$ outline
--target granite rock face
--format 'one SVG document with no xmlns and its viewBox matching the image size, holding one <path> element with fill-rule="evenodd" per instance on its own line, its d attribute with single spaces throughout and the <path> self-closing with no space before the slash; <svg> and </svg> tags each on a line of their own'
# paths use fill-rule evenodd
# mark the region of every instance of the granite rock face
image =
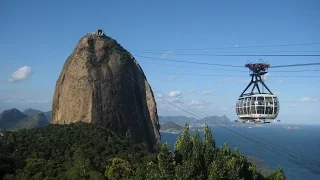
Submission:
<svg viewBox="0 0 320 180">
<path fill-rule="evenodd" d="M 102 36 L 86 35 L 81 39 L 72 53 L 65 62 L 61 73 L 56 83 L 52 108 L 52 123 L 57 124 L 67 124 L 82 121 L 104 126 L 110 128 L 121 136 L 130 138 L 136 142 L 142 142 L 147 144 L 149 148 L 153 149 L 158 142 L 160 142 L 159 123 L 156 104 L 152 90 L 140 66 L 130 53 L 122 47 L 113 39 L 104 35 Z"/>
</svg>

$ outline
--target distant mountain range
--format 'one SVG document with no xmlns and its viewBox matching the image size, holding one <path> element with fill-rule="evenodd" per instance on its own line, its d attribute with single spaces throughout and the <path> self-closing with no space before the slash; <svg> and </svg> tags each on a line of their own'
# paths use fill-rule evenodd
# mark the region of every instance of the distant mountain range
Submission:
<svg viewBox="0 0 320 180">
<path fill-rule="evenodd" d="M 29 116 L 31 116 L 39 113 L 43 113 L 46 117 L 49 122 L 51 122 L 52 118 L 52 111 L 43 112 L 39 110 L 28 108 L 29 109 L 25 109 L 23 112 L 23 114 L 25 114 Z"/>
<path fill-rule="evenodd" d="M 24 128 L 28 129 L 36 127 L 42 127 L 46 126 L 51 123 L 52 117 L 52 111 L 43 112 L 39 110 L 33 109 L 30 108 L 26 109 L 22 112 L 17 109 L 13 108 L 13 109 L 6 110 L 0 113 L 0 130 L 16 130 Z M 159 120 L 161 124 L 168 123 L 174 123 L 178 125 L 182 126 L 186 123 L 192 126 L 194 126 L 206 124 L 211 125 L 220 124 L 220 125 L 233 123 L 227 116 L 223 115 L 224 116 L 211 116 L 207 117 L 197 120 L 196 118 L 183 116 L 159 116 Z M 162 128 L 166 129 L 166 125 Z"/>
<path fill-rule="evenodd" d="M 24 129 L 22 128 L 28 129 L 36 127 L 44 127 L 50 124 L 51 120 L 51 111 L 45 112 L 43 112 L 39 110 L 31 109 L 27 109 L 22 112 L 15 108 L 7 110 L 6 110 L 1 113 L 0 114 L 0 129 L 1 131 L 10 130 L 14 131 L 20 129 Z"/>
<path fill-rule="evenodd" d="M 224 116 L 211 116 L 207 117 L 197 120 L 197 119 L 192 117 L 178 116 L 159 116 L 159 120 L 161 124 L 168 122 L 173 122 L 179 125 L 183 125 L 186 123 L 188 123 L 190 125 L 204 124 L 213 125 L 219 124 L 220 125 L 233 124 L 233 123 L 227 116 L 223 115 Z"/>
</svg>

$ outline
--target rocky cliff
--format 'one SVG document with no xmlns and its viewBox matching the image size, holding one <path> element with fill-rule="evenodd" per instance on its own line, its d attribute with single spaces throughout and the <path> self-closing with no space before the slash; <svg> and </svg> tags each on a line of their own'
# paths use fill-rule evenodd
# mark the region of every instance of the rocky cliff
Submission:
<svg viewBox="0 0 320 180">
<path fill-rule="evenodd" d="M 120 135 L 128 137 L 137 142 L 144 142 L 152 149 L 157 142 L 160 142 L 159 123 L 157 112 L 156 103 L 150 86 L 142 70 L 136 60 L 122 47 L 112 38 L 105 36 L 85 35 L 78 43 L 76 47 L 65 63 L 56 84 L 52 108 L 52 123 L 59 124 L 67 124 L 82 121 L 109 127 Z"/>
</svg>

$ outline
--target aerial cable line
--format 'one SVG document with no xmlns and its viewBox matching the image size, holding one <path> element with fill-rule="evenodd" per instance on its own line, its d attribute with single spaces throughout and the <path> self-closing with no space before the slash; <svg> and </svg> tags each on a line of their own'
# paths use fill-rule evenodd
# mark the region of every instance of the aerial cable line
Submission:
<svg viewBox="0 0 320 180">
<path fill-rule="evenodd" d="M 195 49 L 189 48 L 182 48 L 172 49 L 170 50 L 174 51 L 192 50 L 203 50 L 220 49 L 235 49 L 252 48 L 257 48 L 274 47 L 287 47 L 298 46 L 302 46 L 319 45 L 320 43 L 320 42 L 315 42 L 317 43 L 306 43 L 290 44 L 285 44 L 269 45 L 261 45 L 245 46 L 235 46 L 223 47 L 207 48 L 193 48 Z M 149 51 L 144 51 L 147 52 Z"/>
<path fill-rule="evenodd" d="M 289 53 L 287 52 L 295 53 L 299 52 L 300 53 L 306 53 L 306 52 L 310 53 L 315 52 L 319 53 L 320 51 L 275 51 L 259 52 L 249 52 L 233 51 L 235 52 L 230 51 L 228 52 L 218 52 L 202 53 L 175 53 L 173 52 L 168 55 L 184 55 L 205 56 L 210 56 L 218 53 L 222 54 L 233 53 L 240 53 L 238 54 L 245 53 L 251 53 L 255 54 L 260 53 L 282 53 L 284 52 Z M 154 54 L 163 55 L 167 53 L 165 52 L 158 52 L 144 51 L 140 51 L 140 53 L 150 54 Z"/>
<path fill-rule="evenodd" d="M 161 66 L 176 67 L 192 68 L 195 69 L 207 69 L 212 70 L 223 71 L 227 71 L 242 72 L 248 72 L 248 70 L 234 70 L 228 69 L 230 70 L 226 69 L 216 69 L 212 68 L 198 67 L 185 66 L 177 65 L 159 64 L 161 63 L 143 62 L 147 64 L 152 64 Z"/>
<path fill-rule="evenodd" d="M 289 57 L 316 57 L 320 56 L 319 54 L 184 54 L 187 55 L 195 55 L 212 56 L 223 56 L 230 57 L 228 56 L 233 57 L 251 57 L 249 56 L 258 57 L 256 56 L 260 57 L 267 56 L 275 57 L 277 56 L 284 57 L 288 56 Z"/>
<path fill-rule="evenodd" d="M 244 68 L 244 66 L 229 65 L 223 64 L 217 64 L 209 63 L 201 62 L 187 61 L 179 60 L 167 59 L 161 58 L 149 57 L 145 56 L 135 55 L 136 57 L 140 57 L 150 59 L 165 61 L 170 61 L 183 63 L 198 64 L 207 65 L 218 66 L 233 67 Z"/>
<path fill-rule="evenodd" d="M 304 66 L 309 66 L 316 65 L 320 65 L 320 63 L 308 63 L 304 64 L 297 64 L 285 65 L 271 66 L 269 67 L 272 68 L 276 68 L 285 67 L 289 67 Z"/>
<path fill-rule="evenodd" d="M 155 71 L 151 71 L 155 73 L 168 74 L 183 75 L 199 76 L 205 76 L 220 77 L 230 77 L 230 75 L 224 75 L 208 74 L 198 74 L 182 73 L 166 72 Z M 299 75 L 301 76 L 272 76 L 274 75 L 268 77 L 282 77 L 297 78 L 320 78 L 320 74 L 319 76 L 306 76 L 308 75 L 303 76 Z M 239 77 L 248 77 L 246 76 L 236 76 Z"/>
<path fill-rule="evenodd" d="M 223 69 L 216 69 L 212 68 L 198 67 L 187 66 L 175 65 L 164 64 L 148 62 L 143 62 L 147 64 L 152 64 L 161 66 L 176 67 L 190 68 L 197 69 L 205 69 L 212 70 L 223 71 L 244 72 L 248 72 L 248 70 L 239 70 Z M 282 71 L 276 71 L 272 70 L 271 72 L 319 72 L 320 70 L 293 70 L 289 71 L 291 70 L 285 71 L 286 70 Z M 142 61 L 144 61 L 143 59 Z"/>
<path fill-rule="evenodd" d="M 274 151 L 275 148 L 273 147 L 274 149 L 270 149 L 270 146 L 263 144 L 260 142 L 256 140 L 251 139 L 244 135 L 234 131 L 226 127 L 221 126 L 224 128 L 225 128 L 230 131 L 237 134 L 254 143 L 256 143 L 264 147 L 269 149 L 270 151 L 274 152 L 279 155 L 288 159 L 308 169 L 317 173 L 320 173 L 320 172 L 310 168 L 292 159 L 287 157 L 280 153 L 279 152 L 285 153 L 285 154 L 290 156 L 292 157 L 296 157 L 304 161 L 308 162 L 312 164 L 316 164 L 319 168 L 320 167 L 320 163 L 309 159 L 300 157 L 297 153 L 291 152 L 292 153 L 297 155 L 294 155 L 287 153 L 282 150 L 277 149 Z M 192 110 L 197 114 L 203 114 L 207 115 L 202 117 L 202 118 L 209 117 L 211 116 L 198 110 L 197 110 Z M 245 133 L 256 136 L 256 135 L 249 133 L 238 128 L 234 127 L 234 128 L 239 130 Z M 214 121 L 210 121 L 217 126 L 220 126 L 220 124 Z M 274 144 L 270 142 L 269 143 L 274 145 L 275 146 L 283 149 L 286 150 L 286 149 Z M 184 103 L 178 100 L 174 101 L 177 102 L 180 104 L 184 104 Z M 264 139 L 257 137 L 260 139 L 267 142 L 269 141 L 263 140 Z M 193 113 L 189 113 L 189 110 L 188 113 L 194 115 Z M 165 93 L 160 93 L 166 95 Z M 169 98 L 173 98 L 169 96 L 168 96 Z M 187 109 L 191 109 L 193 108 L 189 108 Z M 198 115 L 195 116 L 199 117 Z M 288 151 L 290 152 L 291 151 L 287 150 Z M 159 92 L 161 92 L 160 90 Z M 175 107 L 177 107 L 176 105 Z M 179 109 L 181 109 L 180 107 Z M 196 112 L 198 111 L 198 113 Z M 230 125 L 229 123 L 228 125 Z M 201 116 L 200 117 L 201 119 Z"/>
<path fill-rule="evenodd" d="M 152 57 L 145 56 L 135 55 L 136 57 L 140 57 L 142 58 L 158 60 L 163 61 L 169 61 L 182 63 L 199 64 L 204 65 L 219 66 L 230 67 L 245 68 L 245 66 L 235 65 L 219 64 L 213 63 L 199 62 L 191 61 L 187 61 L 171 59 L 160 58 Z M 320 63 L 307 63 L 305 64 L 296 64 L 286 65 L 270 66 L 269 68 L 289 67 L 307 66 L 320 65 Z"/>
</svg>

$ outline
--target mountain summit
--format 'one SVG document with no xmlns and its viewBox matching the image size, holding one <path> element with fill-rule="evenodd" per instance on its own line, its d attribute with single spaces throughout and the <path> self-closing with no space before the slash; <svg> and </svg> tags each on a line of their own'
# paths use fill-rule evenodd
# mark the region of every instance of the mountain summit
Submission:
<svg viewBox="0 0 320 180">
<path fill-rule="evenodd" d="M 150 86 L 140 66 L 130 53 L 123 48 L 117 41 L 107 36 L 101 30 L 96 33 L 89 33 L 80 40 L 72 53 L 65 62 L 61 73 L 57 81 L 53 100 L 52 111 L 52 123 L 57 124 L 66 124 L 78 122 L 87 122 L 108 127 L 119 134 L 129 138 L 137 142 L 144 142 L 151 148 L 160 141 L 159 124 L 155 100 Z"/>
</svg>

